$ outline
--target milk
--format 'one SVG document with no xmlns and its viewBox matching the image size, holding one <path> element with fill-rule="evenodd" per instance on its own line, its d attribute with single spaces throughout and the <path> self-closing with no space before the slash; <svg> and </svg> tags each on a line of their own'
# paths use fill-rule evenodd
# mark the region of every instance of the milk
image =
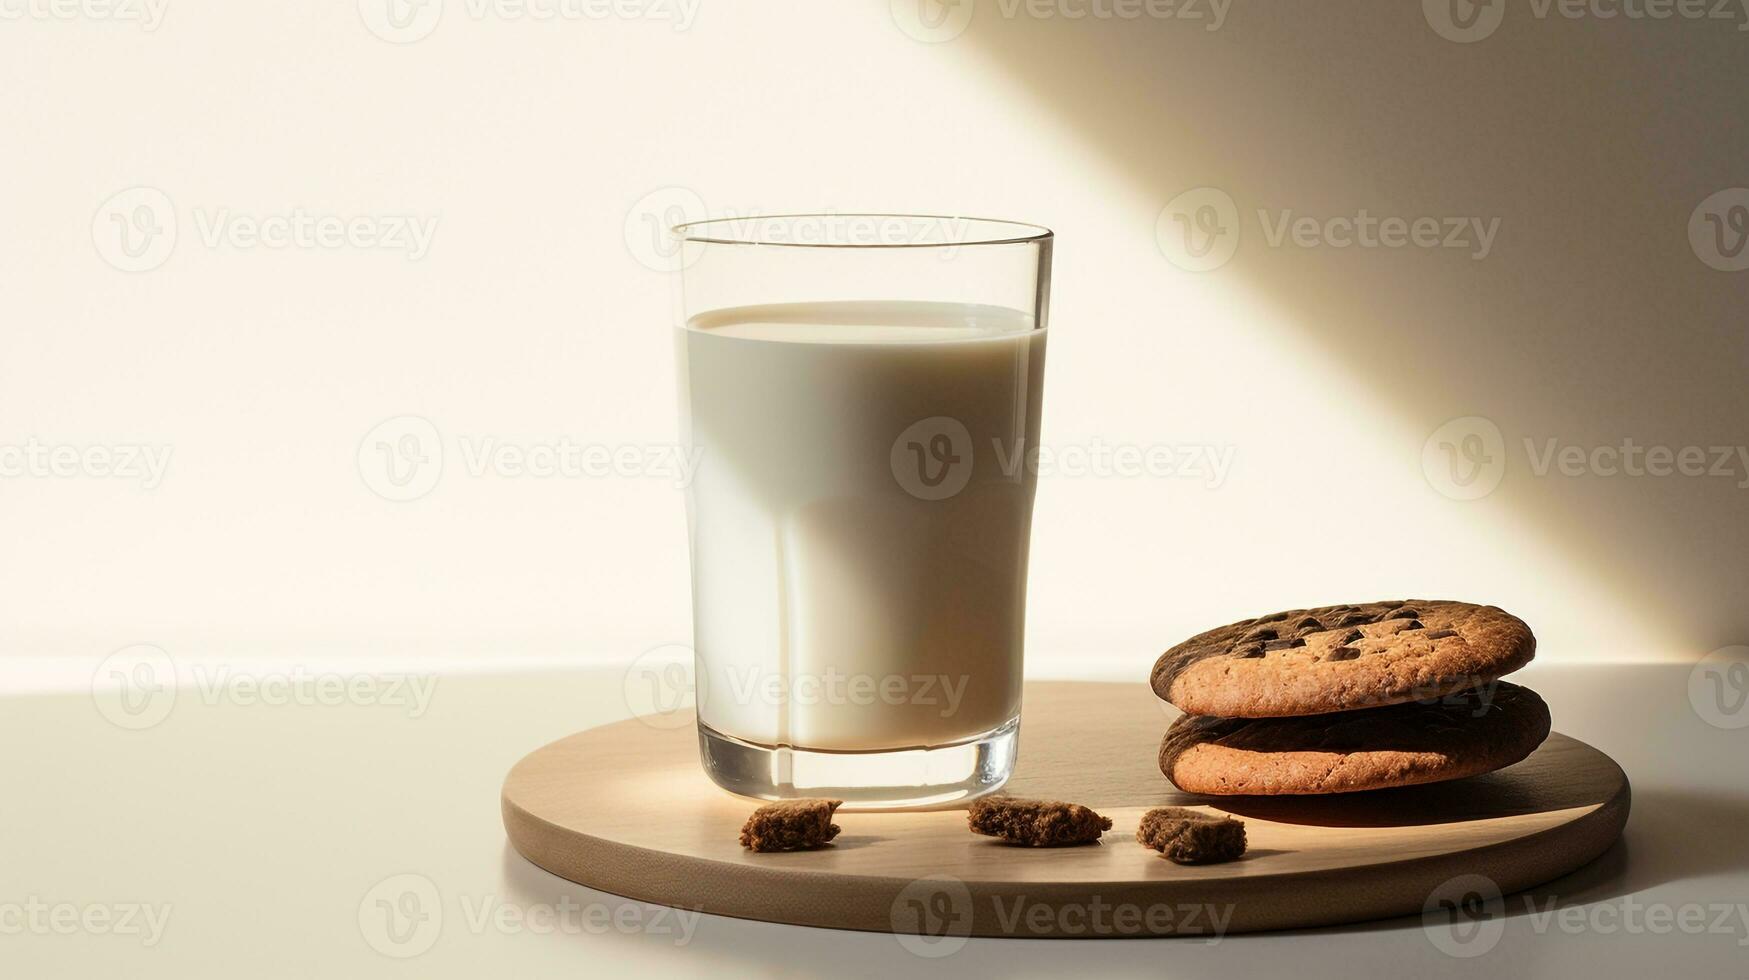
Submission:
<svg viewBox="0 0 1749 980">
<path fill-rule="evenodd" d="M 701 460 L 688 492 L 700 721 L 720 733 L 755 744 L 832 751 L 873 751 L 951 745 L 996 729 L 1018 716 L 1028 541 L 1036 475 L 1025 462 L 1036 443 L 1046 337 L 1025 313 L 1003 308 L 932 303 L 869 302 L 777 305 L 716 310 L 693 317 L 677 334 L 688 441 Z"/>
</svg>

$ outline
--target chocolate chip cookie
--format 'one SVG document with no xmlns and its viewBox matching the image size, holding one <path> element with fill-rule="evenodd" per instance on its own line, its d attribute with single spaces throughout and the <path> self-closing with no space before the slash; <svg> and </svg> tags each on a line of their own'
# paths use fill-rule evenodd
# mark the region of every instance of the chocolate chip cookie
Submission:
<svg viewBox="0 0 1749 980">
<path fill-rule="evenodd" d="M 1424 703 L 1411 703 L 1307 717 L 1254 719 L 1183 716 L 1170 727 L 1161 745 L 1159 761 L 1162 772 L 1183 791 L 1216 795 L 1294 795 L 1350 792 L 1443 781 L 1491 772 L 1522 760 L 1540 745 L 1550 731 L 1549 709 L 1535 692 L 1500 680 Z"/>
<path fill-rule="evenodd" d="M 1470 688 L 1524 666 L 1534 656 L 1535 638 L 1524 622 L 1496 607 L 1443 600 L 1404 600 L 1285 611 L 1204 632 L 1168 650 L 1155 663 L 1150 680 L 1156 694 L 1188 713 L 1239 719 L 1311 715 L 1420 700 Z"/>
</svg>

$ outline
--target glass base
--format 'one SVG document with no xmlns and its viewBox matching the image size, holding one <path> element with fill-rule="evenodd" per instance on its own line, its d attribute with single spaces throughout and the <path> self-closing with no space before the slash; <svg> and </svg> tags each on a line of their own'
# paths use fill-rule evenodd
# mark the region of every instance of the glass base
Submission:
<svg viewBox="0 0 1749 980">
<path fill-rule="evenodd" d="M 720 733 L 701 723 L 698 727 L 701 760 L 707 773 L 717 785 L 739 795 L 768 800 L 814 797 L 844 800 L 845 811 L 924 809 L 954 806 L 999 789 L 1010 777 L 1017 754 L 1019 717 L 967 741 L 939 747 L 875 752 L 836 752 L 754 744 Z"/>
</svg>

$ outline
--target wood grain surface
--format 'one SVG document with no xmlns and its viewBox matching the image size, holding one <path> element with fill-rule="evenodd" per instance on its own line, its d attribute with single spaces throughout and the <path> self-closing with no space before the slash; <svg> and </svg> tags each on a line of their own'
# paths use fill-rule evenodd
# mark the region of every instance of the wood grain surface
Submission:
<svg viewBox="0 0 1749 980">
<path fill-rule="evenodd" d="M 1435 890 L 1459 875 L 1485 875 L 1506 894 L 1556 878 L 1597 857 L 1617 839 L 1628 815 L 1630 792 L 1625 774 L 1606 754 L 1557 732 L 1529 759 L 1498 773 L 1448 783 L 1331 797 L 1213 798 L 1180 793 L 1159 773 L 1155 760 L 1160 736 L 1177 713 L 1142 684 L 1050 682 L 1027 685 L 1022 717 L 1020 760 L 1007 792 L 1083 803 L 1114 819 L 1114 826 L 1097 845 L 1058 849 L 1019 849 L 968 832 L 963 811 L 838 814 L 842 832 L 831 848 L 799 854 L 752 854 L 738 846 L 738 828 L 757 803 L 717 789 L 699 768 L 696 737 L 688 715 L 629 720 L 578 733 L 537 750 L 512 767 L 501 792 L 504 823 L 513 846 L 532 863 L 569 880 L 634 899 L 717 914 L 804 925 L 917 934 L 913 942 L 941 944 L 963 936 L 1093 937 L 1242 932 L 1329 924 L 1421 912 Z M 1197 867 L 1175 865 L 1134 842 L 1135 827 L 1147 807 L 1189 804 L 1245 820 L 1251 849 L 1237 862 Z"/>
</svg>

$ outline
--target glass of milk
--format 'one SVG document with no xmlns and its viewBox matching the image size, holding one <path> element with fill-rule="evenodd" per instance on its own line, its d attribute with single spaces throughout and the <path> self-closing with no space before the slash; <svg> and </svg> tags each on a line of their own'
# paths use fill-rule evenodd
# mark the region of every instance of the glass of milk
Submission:
<svg viewBox="0 0 1749 980">
<path fill-rule="evenodd" d="M 949 805 L 996 789 L 1008 778 L 1016 757 L 1020 716 L 1024 615 L 1053 235 L 1038 225 L 957 217 L 841 214 L 719 219 L 677 226 L 679 305 L 675 335 L 686 442 L 700 460 L 688 493 L 699 741 L 704 769 L 724 789 L 755 798 L 834 797 L 859 810 Z"/>
</svg>

